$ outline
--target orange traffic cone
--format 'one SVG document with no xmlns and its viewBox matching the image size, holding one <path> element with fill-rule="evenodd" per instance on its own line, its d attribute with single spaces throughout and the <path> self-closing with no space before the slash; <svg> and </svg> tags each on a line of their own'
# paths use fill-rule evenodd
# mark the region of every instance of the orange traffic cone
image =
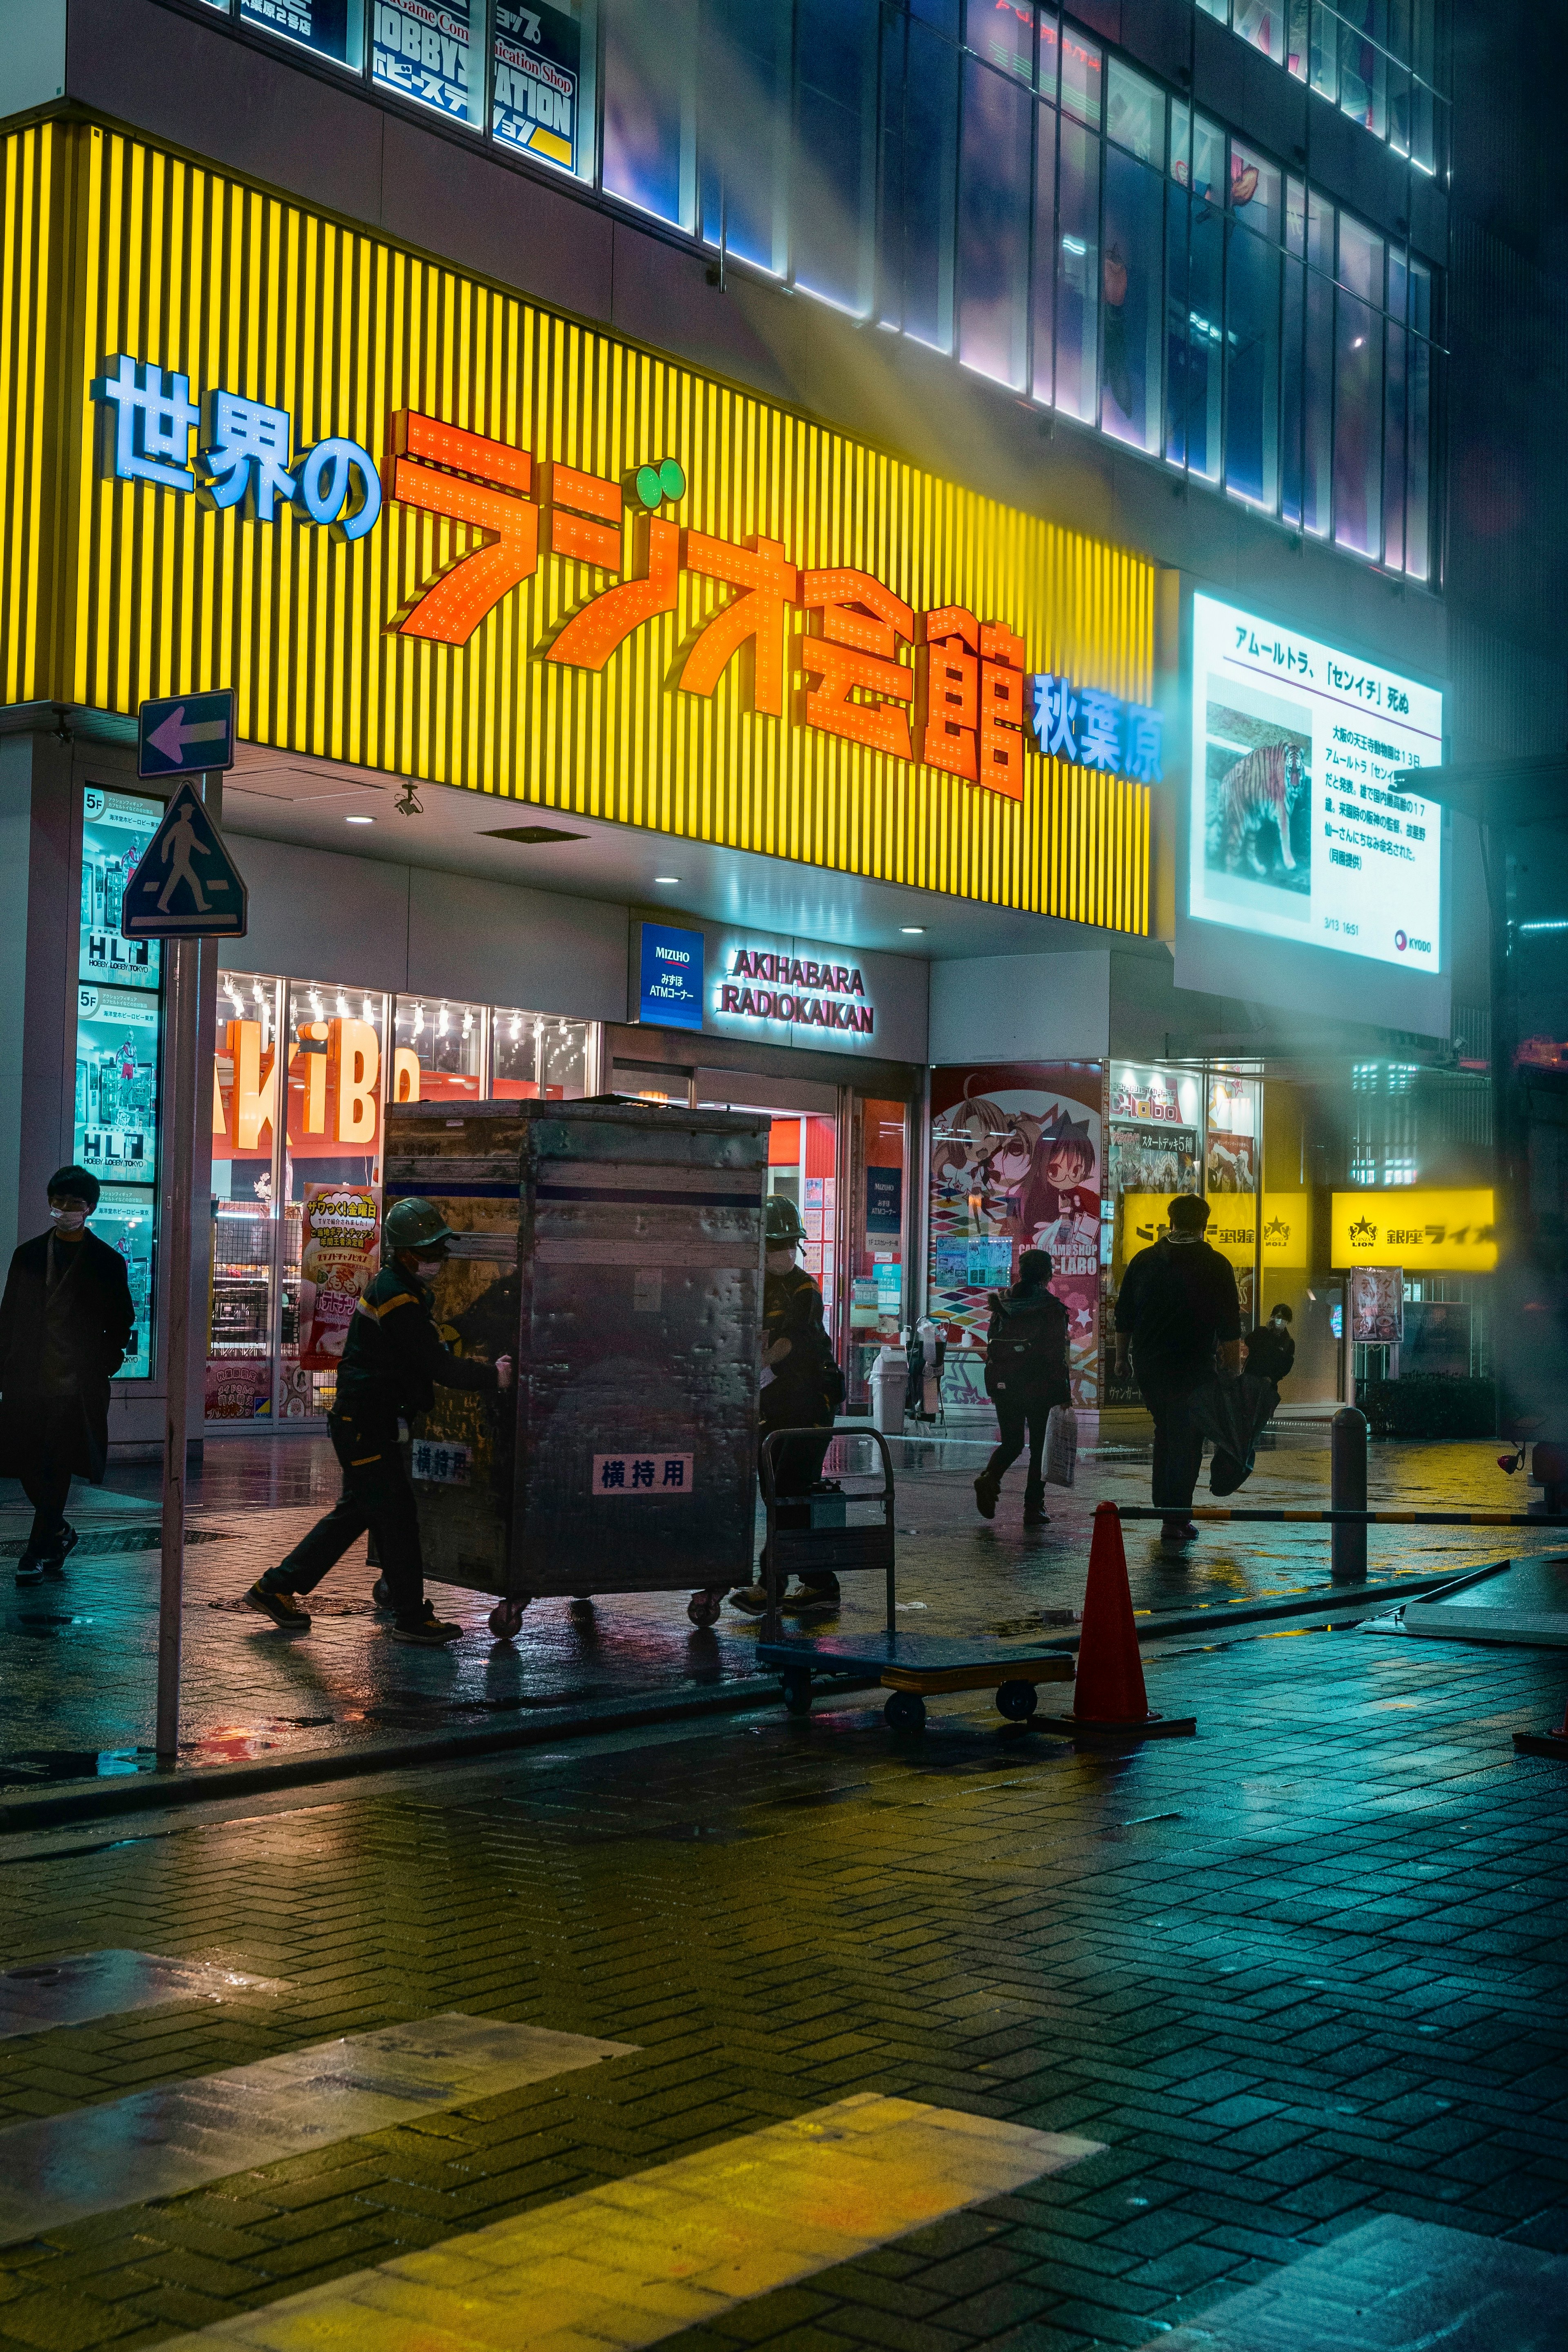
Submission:
<svg viewBox="0 0 1568 2352">
<path fill-rule="evenodd" d="M 1081 1626 L 1073 1715 L 1035 1719 L 1044 1728 L 1107 1735 L 1153 1737 L 1194 1733 L 1195 1717 L 1166 1717 L 1149 1710 L 1131 1596 L 1120 1516 L 1114 1504 L 1101 1503 L 1096 1510 Z"/>
</svg>

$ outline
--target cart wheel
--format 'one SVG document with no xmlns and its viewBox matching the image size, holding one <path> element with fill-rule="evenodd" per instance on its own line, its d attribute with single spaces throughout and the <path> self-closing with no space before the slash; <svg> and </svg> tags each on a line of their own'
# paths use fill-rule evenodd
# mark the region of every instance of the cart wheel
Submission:
<svg viewBox="0 0 1568 2352">
<path fill-rule="evenodd" d="M 498 1640 L 509 1640 L 514 1637 L 521 1629 L 526 1604 L 526 1599 L 502 1599 L 489 1613 L 488 1621 L 489 1628 Z"/>
<path fill-rule="evenodd" d="M 374 1584 L 372 1597 L 374 1604 L 378 1610 L 391 1610 L 393 1603 L 391 1591 L 384 1578 L 378 1577 Z"/>
<path fill-rule="evenodd" d="M 792 1673 L 783 1678 L 783 1695 L 785 1709 L 793 1715 L 803 1716 L 809 1714 L 812 1701 L 812 1688 L 810 1674 Z"/>
<path fill-rule="evenodd" d="M 693 1625 L 701 1629 L 709 1629 L 720 1621 L 723 1594 L 718 1591 L 704 1589 L 693 1593 L 688 1602 L 687 1613 Z"/>
<path fill-rule="evenodd" d="M 923 1701 L 917 1694 L 895 1690 L 885 1704 L 884 1719 L 893 1730 L 919 1730 L 924 1727 L 927 1711 Z"/>
<path fill-rule="evenodd" d="M 1001 1684 L 996 1692 L 995 1704 L 1000 1715 L 1011 1721 L 1026 1721 L 1037 1709 L 1037 1693 L 1035 1685 L 1024 1680 L 1010 1680 Z"/>
</svg>

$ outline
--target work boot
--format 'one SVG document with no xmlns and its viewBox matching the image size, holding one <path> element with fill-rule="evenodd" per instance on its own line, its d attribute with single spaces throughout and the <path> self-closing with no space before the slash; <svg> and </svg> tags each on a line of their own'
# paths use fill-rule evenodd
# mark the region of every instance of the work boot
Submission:
<svg viewBox="0 0 1568 2352">
<path fill-rule="evenodd" d="M 1160 1540 L 1163 1543 L 1184 1545 L 1198 1538 L 1200 1531 L 1196 1524 L 1189 1518 L 1173 1517 L 1163 1519 Z"/>
<path fill-rule="evenodd" d="M 794 1615 L 798 1622 L 837 1614 L 842 1604 L 837 1578 L 830 1576 L 819 1582 L 803 1583 L 780 1601 L 780 1612 Z"/>
<path fill-rule="evenodd" d="M 80 1542 L 78 1531 L 67 1522 L 63 1522 L 57 1535 L 41 1555 L 41 1567 L 47 1575 L 61 1575 L 66 1559 Z"/>
<path fill-rule="evenodd" d="M 437 1619 L 432 1604 L 426 1600 L 418 1617 L 398 1621 L 392 1628 L 392 1638 L 397 1642 L 433 1648 L 446 1645 L 460 1637 L 464 1629 L 460 1623 Z"/>
<path fill-rule="evenodd" d="M 1037 1527 L 1048 1523 L 1048 1515 L 1045 1508 L 1043 1486 L 1031 1486 L 1026 1489 L 1023 1512 L 1023 1523 L 1026 1528 Z"/>
<path fill-rule="evenodd" d="M 983 1472 L 973 1481 L 977 1508 L 986 1520 L 994 1519 L 999 1493 L 999 1482 L 993 1480 L 988 1473 Z"/>
<path fill-rule="evenodd" d="M 29 1545 L 17 1560 L 15 1574 L 15 1581 L 18 1587 L 28 1587 L 41 1582 L 44 1571 L 40 1557 Z"/>
<path fill-rule="evenodd" d="M 764 1586 L 759 1581 L 734 1589 L 729 1595 L 729 1605 L 749 1615 L 757 1616 L 764 1612 L 766 1606 L 766 1594 Z"/>
<path fill-rule="evenodd" d="M 271 1620 L 279 1629 L 291 1632 L 309 1633 L 312 1622 L 310 1613 L 300 1606 L 297 1595 L 289 1591 L 268 1590 L 258 1580 L 242 1597 L 245 1605 Z"/>
</svg>

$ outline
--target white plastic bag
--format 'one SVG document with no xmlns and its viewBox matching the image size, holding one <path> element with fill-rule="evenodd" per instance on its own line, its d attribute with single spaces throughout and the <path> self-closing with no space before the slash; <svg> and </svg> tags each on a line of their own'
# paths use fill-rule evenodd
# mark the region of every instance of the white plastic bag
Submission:
<svg viewBox="0 0 1568 2352">
<path fill-rule="evenodd" d="M 1053 1407 L 1048 1416 L 1045 1447 L 1044 1476 L 1047 1483 L 1068 1488 L 1074 1485 L 1078 1434 L 1075 1409 L 1069 1405 Z"/>
</svg>

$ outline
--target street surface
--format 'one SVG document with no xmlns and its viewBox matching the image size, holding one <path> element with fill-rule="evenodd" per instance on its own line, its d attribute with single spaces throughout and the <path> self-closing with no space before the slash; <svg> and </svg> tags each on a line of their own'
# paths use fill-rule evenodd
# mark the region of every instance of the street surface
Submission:
<svg viewBox="0 0 1568 2352">
<path fill-rule="evenodd" d="M 923 1737 L 889 1731 L 879 1693 L 570 1738 L 504 1756 L 9 1833 L 0 1858 L 0 2352 L 196 2341 L 273 2351 L 589 2346 L 1043 2352 L 1164 2342 L 1276 2352 L 1391 2344 L 1436 2326 L 1447 2344 L 1544 2352 L 1568 2339 L 1563 1766 L 1514 1756 L 1510 1732 L 1560 1719 L 1568 1679 L 1563 1654 L 1222 1620 L 1228 1603 L 1322 1583 L 1325 1530 L 1215 1528 L 1183 1559 L 1129 1530 L 1139 1609 L 1215 1608 L 1215 1629 L 1145 1645 L 1151 1705 L 1198 1717 L 1198 1737 L 1092 1754 L 1000 1720 L 984 1692 L 935 1699 Z M 479 1596 L 462 1596 L 466 1641 L 443 1657 L 397 1651 L 368 1613 L 366 1570 L 345 1561 L 309 1641 L 288 1642 L 226 1606 L 334 1491 L 325 1450 L 308 1440 L 213 1444 L 193 1502 L 185 1725 L 197 1765 L 484 1721 L 537 1705 L 578 1735 L 595 1696 L 733 1682 L 752 1671 L 753 1624 L 694 1633 L 679 1595 L 531 1610 L 516 1646 L 491 1643 Z M 143 1472 L 116 1473 L 63 1580 L 11 1600 L 4 1671 L 8 1791 L 145 1765 L 156 1573 Z M 1147 1491 L 1135 1453 L 1091 1457 L 1042 1532 L 1025 1536 L 1016 1475 L 992 1525 L 973 1513 L 973 1446 L 900 1447 L 900 1622 L 1033 1639 L 1081 1602 L 1092 1504 Z M 1487 1446 L 1374 1447 L 1373 1501 L 1521 1507 Z M 1371 1538 L 1373 1580 L 1501 1558 L 1497 1530 L 1400 1530 Z M 1326 1500 L 1327 1454 L 1298 1444 L 1263 1457 L 1247 1499 Z M 1544 1530 L 1469 1605 L 1519 1584 L 1531 1608 L 1561 1606 L 1568 1573 Z M 847 1606 L 845 1626 L 876 1620 L 880 1587 Z"/>
</svg>

